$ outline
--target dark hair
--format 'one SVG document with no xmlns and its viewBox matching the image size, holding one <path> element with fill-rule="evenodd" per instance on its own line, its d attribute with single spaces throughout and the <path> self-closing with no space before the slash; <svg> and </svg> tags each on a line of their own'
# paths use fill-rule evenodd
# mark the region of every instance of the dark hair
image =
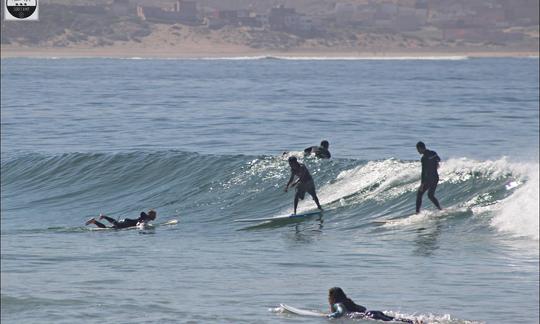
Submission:
<svg viewBox="0 0 540 324">
<path fill-rule="evenodd" d="M 421 141 L 419 141 L 416 145 L 417 148 L 425 149 L 426 148 L 425 144 Z"/>
<path fill-rule="evenodd" d="M 329 289 L 329 297 L 328 295 L 331 310 L 332 312 L 336 311 L 333 308 L 334 304 L 339 303 L 343 304 L 347 310 L 347 311 L 352 312 L 360 312 L 362 313 L 366 311 L 366 308 L 360 305 L 355 304 L 352 300 L 348 298 L 342 289 L 338 287 L 334 287 Z"/>
<path fill-rule="evenodd" d="M 291 156 L 288 158 L 288 162 L 290 163 L 293 162 L 297 162 L 297 158 L 295 156 Z"/>
<path fill-rule="evenodd" d="M 326 148 L 330 147 L 329 146 L 329 142 L 326 140 L 322 140 L 324 141 L 321 141 L 320 145 Z"/>
</svg>

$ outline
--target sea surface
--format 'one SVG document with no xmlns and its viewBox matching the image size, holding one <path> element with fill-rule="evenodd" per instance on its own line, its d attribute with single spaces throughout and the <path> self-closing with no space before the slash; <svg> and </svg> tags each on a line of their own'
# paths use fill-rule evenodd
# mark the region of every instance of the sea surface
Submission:
<svg viewBox="0 0 540 324">
<path fill-rule="evenodd" d="M 420 59 L 306 59 L 264 58 L 157 60 L 143 59 L 1 59 L 1 322 L 11 323 L 378 323 L 365 320 L 311 318 L 290 314 L 280 307 L 281 303 L 305 309 L 328 311 L 327 291 L 338 285 L 358 304 L 393 315 L 433 323 L 539 323 L 539 58 L 447 58 Z M 302 220 L 239 224 L 236 219 L 268 217 L 291 213 L 294 191 L 283 192 L 290 173 L 286 158 L 295 154 L 312 172 L 324 214 Z M 421 214 L 413 214 L 421 167 L 415 145 L 421 139 L 442 158 L 437 196 L 445 210 L 439 213 L 425 196 Z M 153 207 L 157 212 L 156 226 L 150 229 L 96 230 L 94 226 L 84 226 L 85 221 L 102 213 L 115 218 L 135 217 Z M 324 139 L 330 141 L 331 160 L 303 157 L 302 150 Z M 310 211 L 316 206 L 308 195 L 298 210 Z M 162 224 L 175 218 L 179 224 Z"/>
</svg>

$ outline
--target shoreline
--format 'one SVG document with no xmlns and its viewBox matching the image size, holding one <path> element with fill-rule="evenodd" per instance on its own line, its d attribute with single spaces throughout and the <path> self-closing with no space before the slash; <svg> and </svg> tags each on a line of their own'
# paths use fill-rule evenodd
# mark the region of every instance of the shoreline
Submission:
<svg viewBox="0 0 540 324">
<path fill-rule="evenodd" d="M 454 49 L 398 50 L 365 50 L 361 51 L 344 49 L 340 50 L 311 49 L 298 49 L 287 51 L 263 50 L 230 47 L 224 48 L 206 48 L 202 49 L 192 48 L 169 48 L 161 49 L 124 46 L 118 46 L 98 48 L 84 47 L 61 48 L 47 47 L 24 47 L 3 45 L 0 52 L 2 59 L 11 58 L 93 58 L 142 59 L 235 59 L 243 58 L 247 59 L 268 58 L 315 59 L 319 58 L 334 59 L 390 59 L 394 58 L 443 59 L 483 58 L 524 57 L 539 57 L 539 51 L 521 50 L 502 50 Z"/>
</svg>

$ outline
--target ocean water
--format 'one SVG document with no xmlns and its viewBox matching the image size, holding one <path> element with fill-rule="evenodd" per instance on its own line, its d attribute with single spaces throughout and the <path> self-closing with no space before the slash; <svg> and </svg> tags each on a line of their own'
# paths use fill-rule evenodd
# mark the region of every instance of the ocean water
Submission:
<svg viewBox="0 0 540 324">
<path fill-rule="evenodd" d="M 1 323 L 327 323 L 327 319 L 296 316 L 278 307 L 282 303 L 306 309 L 328 310 L 327 290 L 338 285 L 357 303 L 398 316 L 434 323 L 539 323 L 539 58 L 454 58 L 444 59 L 343 60 L 305 59 L 150 60 L 146 59 L 2 59 L 1 68 Z M 283 191 L 290 173 L 285 157 L 296 154 L 311 170 L 324 211 L 322 217 L 258 224 L 234 223 L 235 219 L 270 217 L 292 212 L 293 193 Z M 425 196 L 422 213 L 414 215 L 415 193 L 419 184 L 420 164 L 415 145 L 420 139 L 443 158 L 437 195 L 445 211 L 437 212 Z M 97 230 L 83 223 L 100 212 L 117 218 L 134 217 L 151 207 L 158 211 L 157 227 L 145 230 Z M 331 160 L 320 160 L 300 154 L 304 147 L 318 144 L 323 138 L 330 141 Z M 301 212 L 315 208 L 309 196 L 299 204 Z M 329 322 L 377 323 L 372 321 L 343 320 Z M 158 225 L 173 219 L 180 221 L 174 225 Z"/>
</svg>

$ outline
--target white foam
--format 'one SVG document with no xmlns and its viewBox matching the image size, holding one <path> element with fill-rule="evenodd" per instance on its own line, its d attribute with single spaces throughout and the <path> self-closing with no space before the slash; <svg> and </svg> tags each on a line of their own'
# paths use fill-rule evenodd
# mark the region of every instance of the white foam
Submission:
<svg viewBox="0 0 540 324">
<path fill-rule="evenodd" d="M 132 60 L 203 60 L 207 61 L 222 60 L 242 61 L 253 60 L 281 60 L 304 61 L 341 61 L 345 60 L 349 61 L 364 60 L 387 60 L 428 60 L 430 61 L 465 60 L 470 58 L 467 56 L 292 56 L 270 55 L 248 55 L 244 56 L 230 56 L 214 57 L 210 56 L 206 57 L 137 57 L 103 57 L 107 59 Z M 93 58 L 91 57 L 77 57 L 80 58 Z"/>
<path fill-rule="evenodd" d="M 516 164 L 509 162 L 505 157 L 494 161 L 490 160 L 482 161 L 478 161 L 466 158 L 450 159 L 442 162 L 439 172 L 440 176 L 440 183 L 457 183 L 466 181 L 476 176 L 479 177 L 490 180 L 496 180 L 510 177 L 510 176 L 514 177 L 514 181 L 520 182 L 522 178 L 527 176 L 522 172 L 525 171 Z"/>
<path fill-rule="evenodd" d="M 506 157 L 493 161 L 478 161 L 462 158 L 460 159 L 452 159 L 441 165 L 441 183 L 445 182 L 456 183 L 468 180 L 476 176 L 492 180 L 510 178 L 505 185 L 506 190 L 512 191 L 510 196 L 502 200 L 487 204 L 483 204 L 483 201 L 488 200 L 487 193 L 475 197 L 464 205 L 471 207 L 474 214 L 479 215 L 493 214 L 490 224 L 499 231 L 509 233 L 515 236 L 532 238 L 538 241 L 539 237 L 539 163 L 522 163 L 510 162 Z"/>
<path fill-rule="evenodd" d="M 316 191 L 321 205 L 326 205 L 338 201 L 342 207 L 346 203 L 344 198 L 355 194 L 359 192 L 366 191 L 361 197 L 357 197 L 353 203 L 357 203 L 367 199 L 373 199 L 381 201 L 387 200 L 391 196 L 399 195 L 406 191 L 413 190 L 417 187 L 417 182 L 419 175 L 419 162 L 405 162 L 391 159 L 380 161 L 371 161 L 363 165 L 355 167 L 351 169 L 340 172 L 335 181 L 322 187 Z M 313 208 L 312 203 L 309 198 L 303 203 L 299 203 L 298 212 L 304 212 Z M 396 183 L 402 184 L 396 187 Z M 291 209 L 286 212 L 291 212 Z"/>
<path fill-rule="evenodd" d="M 266 56 L 262 58 L 269 59 L 292 60 L 320 60 L 324 61 L 347 60 L 412 60 L 465 60 L 470 57 L 464 56 Z"/>
<path fill-rule="evenodd" d="M 517 236 L 524 236 L 539 240 L 539 179 L 538 164 L 521 167 L 529 170 L 527 171 L 528 179 L 522 187 L 515 190 L 513 194 L 499 203 L 495 207 L 495 216 L 491 221 L 491 225 L 501 231 L 510 233 Z"/>
<path fill-rule="evenodd" d="M 384 313 L 397 318 L 410 319 L 418 323 L 432 323 L 449 324 L 453 323 L 468 324 L 480 324 L 485 322 L 477 321 L 462 320 L 453 317 L 449 314 L 438 315 L 436 314 L 419 314 L 415 315 L 397 312 L 391 311 L 384 311 Z"/>
<path fill-rule="evenodd" d="M 439 171 L 441 183 L 459 184 L 478 177 L 484 180 L 507 182 L 513 184 L 505 189 L 511 194 L 507 198 L 494 202 L 491 193 L 481 193 L 468 201 L 445 207 L 443 214 L 471 210 L 475 216 L 483 215 L 494 216 L 489 223 L 498 230 L 506 232 L 516 236 L 539 239 L 539 182 L 538 163 L 514 163 L 505 158 L 496 160 L 478 161 L 466 158 L 448 159 L 443 162 Z M 333 182 L 318 188 L 318 195 L 320 202 L 323 206 L 338 202 L 339 207 L 350 204 L 357 204 L 369 199 L 384 201 L 407 193 L 417 189 L 420 176 L 420 163 L 416 161 L 401 161 L 393 159 L 378 161 L 371 161 L 365 164 L 341 172 Z M 388 226 L 403 225 L 423 222 L 438 215 L 437 211 L 423 211 L 419 214 L 410 216 L 404 219 L 389 222 Z M 256 163 L 255 173 L 260 174 L 261 170 L 274 169 L 278 161 L 270 160 L 263 163 Z M 309 196 L 299 204 L 298 212 L 304 212 L 314 209 L 314 205 Z M 279 172 L 271 176 L 276 178 L 284 175 Z M 284 213 L 291 213 L 293 208 L 288 208 Z M 505 185 L 501 184 L 503 190 Z"/>
</svg>

